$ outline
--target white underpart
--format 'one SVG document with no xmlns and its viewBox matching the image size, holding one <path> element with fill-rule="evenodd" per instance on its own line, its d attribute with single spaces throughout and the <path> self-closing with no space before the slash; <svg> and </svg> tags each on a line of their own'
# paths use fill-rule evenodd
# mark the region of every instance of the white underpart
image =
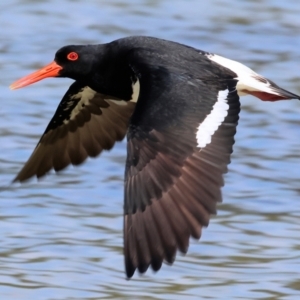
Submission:
<svg viewBox="0 0 300 300">
<path fill-rule="evenodd" d="M 219 92 L 217 101 L 214 105 L 211 111 L 197 129 L 196 137 L 198 145 L 197 146 L 203 149 L 206 145 L 211 143 L 211 139 L 213 135 L 225 119 L 228 114 L 229 106 L 227 102 L 227 97 L 229 93 L 228 89 Z"/>
<path fill-rule="evenodd" d="M 137 80 L 134 84 L 133 82 L 132 88 L 133 92 L 132 95 L 132 99 L 129 101 L 136 103 L 138 99 L 140 90 L 140 83 L 138 79 Z"/>
<path fill-rule="evenodd" d="M 132 95 L 130 100 L 128 101 L 136 103 L 138 99 L 140 90 L 140 84 L 138 79 L 136 82 L 132 84 Z M 127 105 L 127 102 L 122 100 L 123 101 L 118 100 L 108 99 L 108 101 L 110 101 L 118 105 Z"/>
<path fill-rule="evenodd" d="M 259 91 L 277 95 L 281 95 L 272 88 L 271 84 L 267 81 L 267 83 L 262 82 L 255 78 L 261 78 L 267 80 L 267 79 L 258 74 L 251 69 L 244 65 L 236 61 L 232 60 L 213 54 L 207 54 L 206 56 L 211 60 L 229 69 L 237 74 L 238 82 L 236 88 L 239 95 L 240 96 L 246 95 L 248 93 L 245 91 Z"/>
</svg>

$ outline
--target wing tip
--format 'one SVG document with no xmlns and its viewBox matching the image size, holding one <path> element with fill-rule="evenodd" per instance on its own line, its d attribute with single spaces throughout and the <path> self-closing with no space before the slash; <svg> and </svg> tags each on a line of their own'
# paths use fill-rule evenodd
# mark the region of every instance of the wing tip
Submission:
<svg viewBox="0 0 300 300">
<path fill-rule="evenodd" d="M 33 175 L 29 177 L 25 176 L 21 176 L 23 175 L 19 173 L 12 181 L 12 183 L 22 183 L 27 181 L 33 177 Z"/>
<path fill-rule="evenodd" d="M 126 279 L 129 280 L 133 277 L 136 271 L 137 271 L 139 276 L 143 276 L 148 270 L 150 266 L 151 268 L 154 273 L 158 272 L 161 268 L 163 263 L 167 264 L 168 265 L 172 265 L 175 260 L 175 256 L 174 259 L 172 262 L 164 260 L 163 258 L 154 259 L 153 258 L 151 262 L 145 264 L 141 264 L 137 266 L 134 266 L 129 260 L 125 261 L 125 269 Z"/>
</svg>

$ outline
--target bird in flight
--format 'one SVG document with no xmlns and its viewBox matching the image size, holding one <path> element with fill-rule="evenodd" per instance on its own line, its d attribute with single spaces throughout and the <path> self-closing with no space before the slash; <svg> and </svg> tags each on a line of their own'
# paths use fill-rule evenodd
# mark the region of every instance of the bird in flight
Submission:
<svg viewBox="0 0 300 300">
<path fill-rule="evenodd" d="M 210 215 L 216 213 L 216 204 L 222 200 L 221 188 L 224 184 L 223 175 L 227 171 L 239 117 L 240 107 L 239 96 L 250 94 L 264 101 L 273 101 L 289 99 L 300 99 L 298 95 L 289 92 L 240 63 L 217 55 L 174 42 L 150 37 L 134 36 L 99 45 L 69 45 L 58 50 L 53 62 L 39 70 L 13 83 L 10 89 L 18 89 L 48 77 L 68 77 L 75 80 L 62 99 L 54 115 L 29 159 L 14 180 L 22 182 L 34 176 L 39 178 L 52 169 L 59 172 L 70 164 L 79 165 L 88 157 L 94 157 L 114 146 L 115 142 L 127 137 L 127 156 L 125 170 L 124 199 L 124 249 L 126 274 L 129 279 L 137 269 L 142 274 L 151 266 L 154 271 L 160 270 L 163 261 L 172 264 L 178 251 L 187 253 L 190 237 L 200 239 L 202 227 L 208 226 Z"/>
</svg>

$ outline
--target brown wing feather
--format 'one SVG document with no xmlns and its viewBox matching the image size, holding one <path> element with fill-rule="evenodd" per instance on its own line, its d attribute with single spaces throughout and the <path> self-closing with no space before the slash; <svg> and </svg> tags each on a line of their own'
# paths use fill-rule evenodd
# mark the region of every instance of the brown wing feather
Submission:
<svg viewBox="0 0 300 300">
<path fill-rule="evenodd" d="M 161 266 L 163 261 L 171 264 L 175 259 L 177 249 L 183 253 L 187 253 L 190 237 L 200 239 L 202 228 L 208 226 L 210 215 L 216 213 L 216 207 L 218 202 L 222 201 L 221 188 L 224 183 L 223 174 L 227 172 L 227 165 L 229 164 L 238 120 L 239 106 L 239 100 L 234 86 L 227 86 L 230 91 L 226 100 L 229 105 L 227 116 L 223 122 L 211 137 L 211 142 L 201 149 L 197 147 L 196 132 L 199 122 L 199 111 L 193 108 L 187 107 L 187 113 L 173 126 L 167 126 L 147 131 L 140 127 L 130 125 L 128 133 L 128 152 L 125 177 L 125 195 L 124 240 L 126 273 L 128 277 L 132 276 L 137 268 L 139 272 L 145 272 L 150 265 L 156 272 Z"/>
<path fill-rule="evenodd" d="M 84 103 L 80 103 L 81 99 L 77 99 L 77 101 L 70 111 L 68 116 L 65 120 L 55 120 L 59 117 L 71 106 L 66 101 L 74 101 L 74 90 L 72 94 L 68 94 L 61 100 L 65 102 L 61 108 L 60 106 L 34 151 L 29 159 L 17 176 L 13 181 L 23 181 L 28 179 L 33 176 L 41 177 L 53 168 L 56 171 L 60 171 L 70 164 L 76 165 L 80 164 L 88 157 L 94 157 L 100 154 L 102 150 L 108 150 L 112 148 L 116 141 L 122 140 L 126 133 L 130 117 L 135 107 L 135 103 L 121 100 L 97 93 L 94 93 L 93 97 Z"/>
</svg>

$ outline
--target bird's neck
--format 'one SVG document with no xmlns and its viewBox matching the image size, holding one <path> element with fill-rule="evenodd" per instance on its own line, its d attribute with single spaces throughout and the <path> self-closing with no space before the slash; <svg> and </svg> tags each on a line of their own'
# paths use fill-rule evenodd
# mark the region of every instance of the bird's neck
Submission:
<svg viewBox="0 0 300 300">
<path fill-rule="evenodd" d="M 109 57 L 108 59 L 103 59 L 101 63 L 97 65 L 95 70 L 91 73 L 92 75 L 84 78 L 89 84 L 90 88 L 100 93 L 115 97 L 123 100 L 128 101 L 132 99 L 134 82 L 135 84 L 138 80 L 138 76 L 130 65 L 126 60 L 119 61 Z"/>
</svg>

